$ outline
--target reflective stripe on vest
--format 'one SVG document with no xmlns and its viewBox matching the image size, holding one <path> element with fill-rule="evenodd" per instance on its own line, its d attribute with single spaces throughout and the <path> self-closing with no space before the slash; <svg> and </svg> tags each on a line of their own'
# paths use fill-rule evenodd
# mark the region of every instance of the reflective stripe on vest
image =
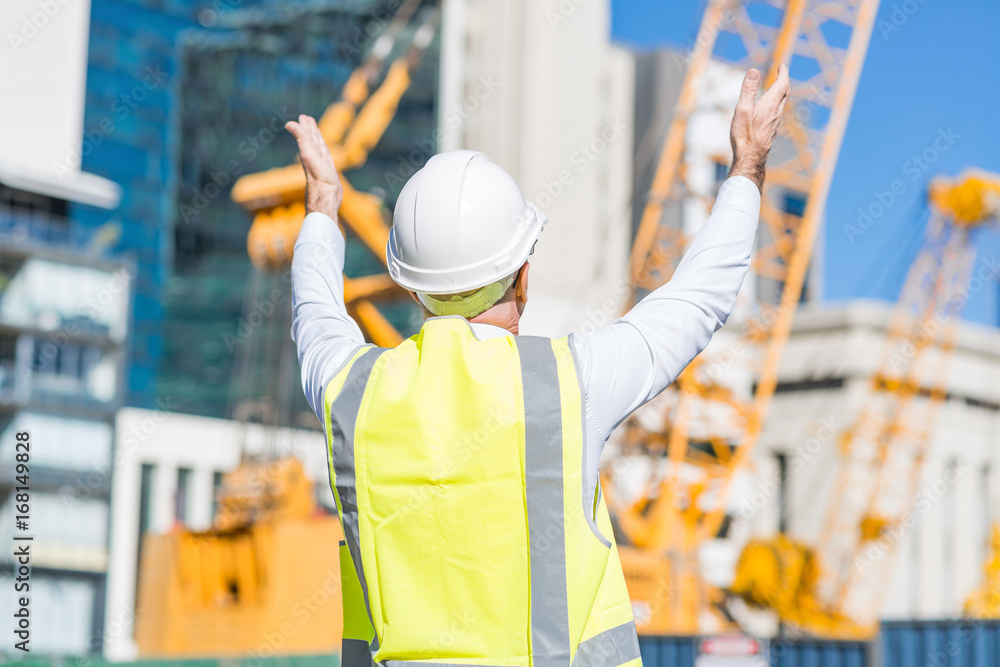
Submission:
<svg viewBox="0 0 1000 667">
<path fill-rule="evenodd" d="M 582 434 L 579 425 L 583 422 L 582 399 L 577 394 L 578 380 L 568 344 L 562 339 L 554 352 L 554 340 L 529 337 L 516 337 L 509 339 L 516 345 L 515 370 L 520 375 L 521 395 L 516 402 L 524 412 L 516 417 L 523 426 L 523 470 L 517 475 L 523 475 L 522 530 L 526 519 L 528 594 L 527 627 L 530 657 L 517 660 L 517 664 L 544 667 L 615 667 L 639 661 L 638 643 L 616 553 L 605 574 L 598 573 L 604 580 L 590 581 L 588 591 L 601 584 L 586 628 L 580 625 L 580 604 L 570 614 L 568 585 L 576 585 L 576 576 L 594 577 L 594 563 L 608 562 L 607 549 L 613 545 L 593 523 L 599 503 L 587 489 L 587 480 L 583 479 L 584 503 L 586 510 L 574 516 L 585 517 L 590 527 L 586 528 L 582 518 L 575 518 L 575 531 L 571 536 L 566 531 L 567 512 L 578 512 L 580 486 L 563 486 L 581 483 L 574 477 L 564 477 L 565 466 L 571 461 L 579 461 L 576 465 L 583 467 Z M 369 467 L 355 469 L 355 447 L 368 447 L 364 439 L 382 424 L 377 415 L 386 413 L 371 412 L 373 397 L 366 397 L 366 389 L 381 381 L 382 392 L 389 396 L 389 404 L 375 404 L 392 406 L 402 388 L 394 393 L 396 386 L 391 374 L 400 373 L 400 386 L 405 388 L 415 372 L 412 367 L 424 360 L 416 337 L 402 343 L 417 353 L 411 356 L 398 356 L 394 350 L 368 348 L 353 356 L 343 374 L 334 379 L 342 386 L 331 383 L 327 394 L 329 451 L 331 459 L 331 471 L 351 560 L 363 593 L 365 610 L 370 620 L 378 620 L 383 627 L 398 634 L 398 624 L 408 622 L 398 618 L 401 609 L 406 610 L 408 605 L 401 605 L 396 593 L 395 621 L 385 618 L 384 597 L 380 597 L 383 573 L 388 573 L 406 588 L 406 579 L 399 579 L 400 574 L 394 573 L 392 561 L 384 563 L 376 555 L 374 561 L 362 563 L 362 552 L 366 558 L 373 556 L 372 541 L 386 529 L 393 530 L 392 525 L 383 523 L 370 523 L 375 519 L 359 517 L 359 500 L 356 485 L 359 469 L 362 478 L 373 485 L 384 484 L 385 473 Z M 412 655 L 410 649 L 391 648 L 400 646 L 398 637 L 393 641 L 388 634 L 383 637 L 386 654 L 381 664 L 391 667 L 403 667 L 404 663 L 424 666 L 443 667 L 468 664 L 472 667 L 507 667 L 487 659 L 489 652 L 471 653 L 461 662 L 447 662 L 440 660 L 447 655 L 453 659 L 465 653 L 443 653 L 435 660 L 434 651 L 426 650 L 414 659 L 392 659 Z M 342 658 L 344 667 L 365 667 L 365 657 L 356 649 L 364 643 L 356 637 L 347 639 L 346 633 Z M 582 540 L 592 546 L 585 548 L 603 552 L 604 556 L 592 553 L 590 559 L 574 554 L 574 568 L 572 577 L 567 574 L 567 551 L 568 539 L 575 545 Z M 568 390 L 571 381 L 572 404 L 578 412 L 565 412 L 565 402 L 560 394 Z M 431 331 L 446 330 L 445 324 L 433 325 L 434 320 L 449 320 L 461 318 L 433 318 L 424 326 L 431 325 Z M 441 493 L 429 477 L 423 484 L 426 493 Z M 358 464 L 369 465 L 367 457 L 373 450 L 360 449 Z M 611 535 L 605 507 L 601 505 L 603 531 Z M 565 451 L 564 427 L 573 434 L 572 447 Z M 473 373 L 470 390 L 478 389 L 484 378 Z M 457 359 L 464 359 L 460 346 L 469 342 L 460 338 L 455 342 Z M 417 463 L 423 460 L 419 456 L 441 455 L 441 449 L 431 446 L 425 455 L 418 455 Z M 438 359 L 449 359 L 441 351 L 449 349 L 446 340 L 437 349 Z M 373 567 L 378 579 L 366 580 L 366 565 Z M 379 651 L 377 632 L 370 647 L 372 656 Z M 376 597 L 370 598 L 369 581 L 375 587 Z M 397 435 L 406 432 L 391 426 L 389 432 Z M 363 410 L 367 421 L 361 426 L 358 417 Z M 401 359 L 397 368 L 386 371 L 397 359 Z M 425 628 L 443 627 L 432 623 L 422 623 Z M 621 624 L 610 627 L 606 622 L 614 619 Z M 438 497 L 432 496 L 428 502 L 432 508 Z M 459 549 L 455 554 L 470 553 L 467 545 L 465 551 Z M 609 577 L 615 580 L 610 587 L 605 586 Z M 365 486 L 365 494 L 371 494 L 373 489 Z M 361 513 L 373 510 L 363 505 Z M 579 638 L 583 631 L 583 640 L 572 639 L 571 634 Z M 500 593 L 496 599 L 502 600 L 508 597 Z M 410 646 L 415 643 L 409 639 L 403 646 Z M 447 324 L 455 335 L 453 322 Z M 501 625 L 508 618 L 499 616 Z M 384 504 L 385 494 L 377 498 Z M 591 603 L 587 602 L 587 608 L 582 610 L 585 615 Z M 465 596 L 466 606 L 472 598 Z M 372 613 L 383 614 L 372 619 Z M 462 369 L 457 367 L 454 371 L 461 374 Z M 429 424 L 430 433 L 436 424 Z M 448 373 L 448 369 L 441 369 L 440 373 Z M 475 455 L 486 454 L 485 449 Z M 495 633 L 489 636 L 507 636 Z M 579 620 L 571 621 L 570 615 Z"/>
<path fill-rule="evenodd" d="M 515 337 L 521 364 L 525 433 L 525 490 L 529 531 L 531 586 L 531 616 L 532 656 L 536 667 L 556 667 L 569 665 L 570 659 L 563 511 L 563 447 L 561 405 L 556 363 L 549 338 Z"/>
<path fill-rule="evenodd" d="M 373 663 L 372 657 L 371 642 L 375 635 L 357 573 L 348 547 L 345 541 L 341 541 L 340 548 L 341 589 L 343 616 L 343 631 L 340 667 L 372 667 Z"/>
<path fill-rule="evenodd" d="M 387 350 L 380 348 L 372 348 L 355 361 L 345 383 L 330 410 L 330 424 L 334 445 L 331 452 L 336 485 L 335 492 L 340 502 L 338 507 L 345 537 L 363 594 L 368 615 L 371 620 L 371 611 L 368 602 L 368 593 L 360 551 L 359 522 L 355 483 L 354 450 L 354 428 L 359 408 L 372 370 L 377 360 Z M 377 635 L 374 641 L 377 649 Z"/>
</svg>

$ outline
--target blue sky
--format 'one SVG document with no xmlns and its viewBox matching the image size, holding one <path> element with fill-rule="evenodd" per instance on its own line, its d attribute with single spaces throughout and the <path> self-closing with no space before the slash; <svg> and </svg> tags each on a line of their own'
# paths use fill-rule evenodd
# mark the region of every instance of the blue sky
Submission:
<svg viewBox="0 0 1000 667">
<path fill-rule="evenodd" d="M 986 0 L 882 0 L 827 207 L 824 236 L 826 264 L 824 271 L 825 297 L 830 300 L 858 297 L 895 299 L 920 242 L 927 215 L 923 192 L 928 179 L 937 174 L 955 175 L 968 166 L 1000 172 L 1000 1 Z M 613 0 L 613 35 L 619 43 L 639 49 L 663 47 L 686 48 L 693 43 L 705 0 Z M 973 294 L 965 313 L 968 319 L 1000 326 L 1000 289 L 995 279 Z M 987 259 L 1000 256 L 1000 231 L 995 226 L 977 234 L 978 269 L 988 266 Z M 880 195 L 883 202 L 895 199 L 880 216 L 861 221 L 868 227 L 858 236 L 859 207 L 878 213 Z"/>
</svg>

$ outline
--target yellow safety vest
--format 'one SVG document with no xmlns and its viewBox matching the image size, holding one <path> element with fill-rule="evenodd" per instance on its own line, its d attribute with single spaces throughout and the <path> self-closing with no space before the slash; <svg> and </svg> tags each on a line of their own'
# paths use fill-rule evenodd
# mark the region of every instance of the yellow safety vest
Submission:
<svg viewBox="0 0 1000 667">
<path fill-rule="evenodd" d="M 331 481 L 347 543 L 341 550 L 345 616 L 343 667 L 365 667 L 373 661 L 392 667 L 404 663 L 536 667 L 612 667 L 641 665 L 637 635 L 608 512 L 598 488 L 587 488 L 584 475 L 586 453 L 583 391 L 568 338 L 503 337 L 480 341 L 461 316 L 429 318 L 419 333 L 392 349 L 361 346 L 335 375 L 325 390 L 325 416 Z"/>
</svg>

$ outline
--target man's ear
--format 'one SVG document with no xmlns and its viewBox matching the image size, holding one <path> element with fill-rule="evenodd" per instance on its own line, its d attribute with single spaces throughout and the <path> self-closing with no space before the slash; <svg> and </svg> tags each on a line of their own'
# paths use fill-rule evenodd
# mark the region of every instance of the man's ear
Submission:
<svg viewBox="0 0 1000 667">
<path fill-rule="evenodd" d="M 522 311 L 527 302 L 528 296 L 528 283 L 529 263 L 525 262 L 519 271 L 515 284 L 515 297 L 519 313 Z"/>
<path fill-rule="evenodd" d="M 423 318 L 427 319 L 434 316 L 423 304 L 418 297 L 416 292 L 407 290 L 408 292 L 413 299 L 419 307 Z"/>
</svg>

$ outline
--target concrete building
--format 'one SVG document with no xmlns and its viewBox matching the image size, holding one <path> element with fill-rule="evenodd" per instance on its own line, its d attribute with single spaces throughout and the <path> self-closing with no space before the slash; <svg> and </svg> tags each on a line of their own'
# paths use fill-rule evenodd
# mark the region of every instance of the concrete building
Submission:
<svg viewBox="0 0 1000 667">
<path fill-rule="evenodd" d="M 9 235 L 0 241 L 0 499 L 0 536 L 10 544 L 15 534 L 32 536 L 30 593 L 33 624 L 31 648 L 35 652 L 80 654 L 100 650 L 103 623 L 104 587 L 108 562 L 113 417 L 122 400 L 131 270 L 127 265 L 87 257 L 25 242 L 14 242 Z M 28 472 L 28 519 L 22 530 L 14 530 L 21 498 L 13 490 L 17 480 L 16 433 L 30 433 Z M 10 551 L 0 559 L 0 581 L 11 591 L 14 564 Z M 13 615 L 14 595 L 4 595 L 2 611 Z M 19 212 L 0 208 L 0 228 Z M 0 191 L 12 192 L 0 184 Z"/>
<path fill-rule="evenodd" d="M 884 576 L 891 578 L 882 614 L 887 619 L 960 617 L 964 601 L 981 580 L 992 525 L 1000 515 L 1000 487 L 996 474 L 1000 467 L 1000 359 L 1000 330 L 969 322 L 961 324 L 948 376 L 949 395 L 939 414 L 912 506 L 914 522 L 886 543 Z M 838 465 L 837 435 L 853 423 L 863 406 L 889 320 L 890 306 L 881 302 L 855 302 L 847 306 L 804 309 L 799 314 L 781 366 L 780 382 L 754 464 L 754 480 L 737 503 L 734 515 L 741 516 L 741 508 L 750 508 L 747 534 L 768 535 L 783 527 L 795 538 L 812 545 L 825 525 L 834 471 Z M 747 500 L 767 487 L 768 502 L 757 511 Z"/>
<path fill-rule="evenodd" d="M 30 595 L 32 627 L 30 651 L 40 654 L 80 654 L 100 651 L 104 614 L 104 589 L 107 569 L 114 413 L 124 400 L 134 263 L 108 253 L 109 242 L 120 230 L 110 213 L 121 201 L 120 185 L 80 169 L 90 2 L 41 4 L 25 0 L 14 0 L 3 7 L 9 45 L 0 55 L 6 92 L 21 101 L 0 107 L 0 502 L 0 536 L 10 545 L 14 536 L 32 536 Z M 18 528 L 14 516 L 23 514 L 15 489 L 17 470 L 16 433 L 30 432 L 27 526 Z M 0 557 L 0 582 L 6 592 L 0 599 L 0 612 L 10 619 L 14 611 L 12 550 Z M 82 230 L 72 219 L 74 210 L 90 210 L 95 226 Z"/>
<path fill-rule="evenodd" d="M 541 335 L 563 335 L 577 328 L 604 324 L 618 316 L 626 292 L 625 267 L 628 251 L 632 163 L 634 55 L 610 44 L 610 3 L 606 0 L 588 2 L 548 0 L 445 0 L 442 27 L 439 150 L 463 148 L 483 151 L 515 177 L 524 194 L 547 214 L 550 220 L 531 259 L 531 297 L 523 322 L 523 332 Z"/>
</svg>

